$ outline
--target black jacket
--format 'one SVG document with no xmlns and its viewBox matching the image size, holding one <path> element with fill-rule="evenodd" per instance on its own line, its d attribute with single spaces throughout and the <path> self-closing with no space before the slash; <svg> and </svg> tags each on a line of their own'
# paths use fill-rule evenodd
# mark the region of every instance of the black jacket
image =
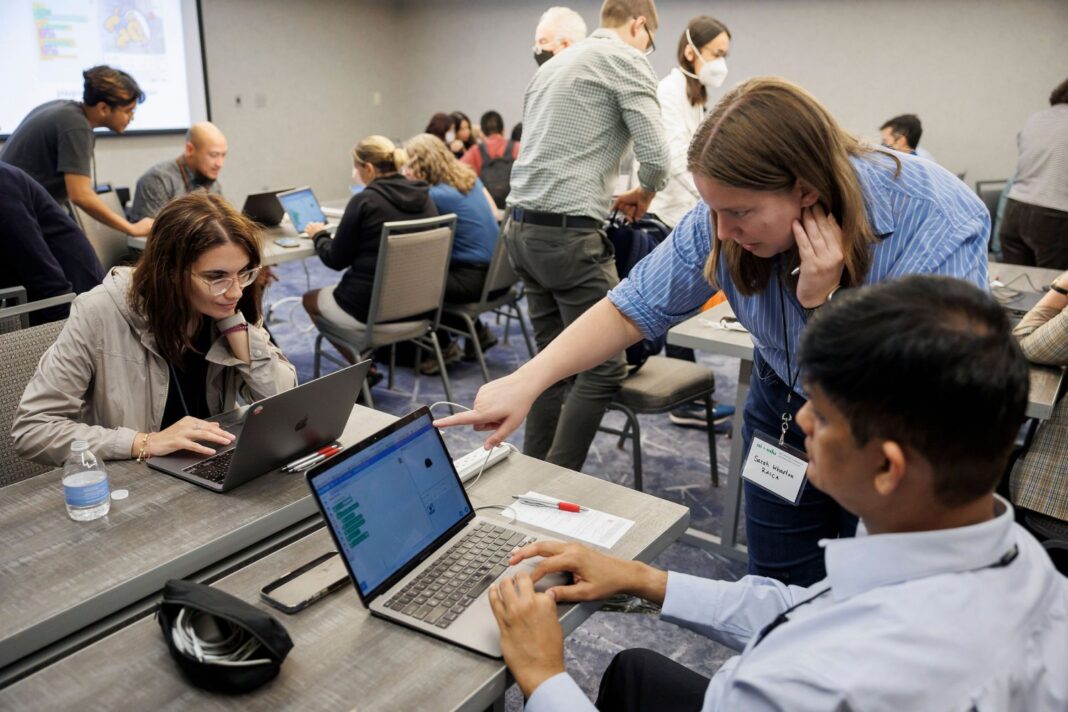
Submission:
<svg viewBox="0 0 1068 712">
<path fill-rule="evenodd" d="M 29 302 L 73 292 L 81 294 L 101 283 L 104 271 L 89 241 L 66 211 L 51 197 L 43 187 L 22 170 L 12 165 L 0 162 L 0 287 L 25 286 Z M 31 325 L 66 318 L 71 307 L 67 304 L 36 312 L 30 317 Z"/>
<path fill-rule="evenodd" d="M 399 174 L 391 174 L 377 178 L 349 201 L 333 239 L 324 231 L 314 236 L 315 249 L 324 264 L 333 269 L 339 270 L 347 268 L 334 292 L 334 298 L 341 308 L 363 323 L 367 321 L 381 238 L 382 225 L 388 221 L 409 220 L 437 216 L 438 212 L 429 194 L 429 185 L 422 181 L 411 181 Z"/>
</svg>

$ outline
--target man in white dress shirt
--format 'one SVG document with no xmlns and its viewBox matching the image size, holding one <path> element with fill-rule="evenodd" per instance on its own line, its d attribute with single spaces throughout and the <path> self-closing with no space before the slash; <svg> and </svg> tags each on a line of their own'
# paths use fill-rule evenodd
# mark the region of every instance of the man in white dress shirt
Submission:
<svg viewBox="0 0 1068 712">
<path fill-rule="evenodd" d="M 808 480 L 861 518 L 856 538 L 824 541 L 827 577 L 807 589 L 752 575 L 732 583 L 660 571 L 640 562 L 618 560 L 576 544 L 541 542 L 517 551 L 512 561 L 544 555 L 531 577 L 523 574 L 490 589 L 490 602 L 500 624 L 503 655 L 528 701 L 527 710 L 592 709 L 590 702 L 564 670 L 562 636 L 556 620 L 556 601 L 597 600 L 622 591 L 662 604 L 662 619 L 693 629 L 739 651 L 710 680 L 650 650 L 628 650 L 618 655 L 603 676 L 596 706 L 602 710 L 1068 710 L 1068 586 L 1038 542 L 1014 521 L 1012 505 L 994 494 L 1025 413 L 1029 370 L 1000 305 L 976 287 L 948 277 L 911 276 L 838 294 L 812 318 L 802 338 L 799 364 L 810 400 L 796 416 L 807 437 Z M 572 571 L 575 583 L 536 594 L 532 581 L 551 571 Z"/>
</svg>

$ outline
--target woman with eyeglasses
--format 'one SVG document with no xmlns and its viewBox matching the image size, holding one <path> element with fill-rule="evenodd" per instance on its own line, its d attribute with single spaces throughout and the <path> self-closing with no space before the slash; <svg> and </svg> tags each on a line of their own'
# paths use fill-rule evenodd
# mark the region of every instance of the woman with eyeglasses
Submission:
<svg viewBox="0 0 1068 712">
<path fill-rule="evenodd" d="M 219 196 L 198 192 L 172 200 L 156 217 L 142 258 L 134 268 L 112 268 L 102 284 L 74 300 L 69 319 L 54 344 L 44 354 L 20 401 L 11 433 L 19 456 L 45 464 L 62 464 L 74 440 L 86 440 L 93 452 L 105 460 L 142 459 L 183 450 L 208 455 L 234 438 L 207 418 L 236 408 L 238 395 L 248 403 L 296 386 L 296 372 L 261 325 L 261 288 L 256 279 L 261 269 L 258 228 Z"/>
</svg>

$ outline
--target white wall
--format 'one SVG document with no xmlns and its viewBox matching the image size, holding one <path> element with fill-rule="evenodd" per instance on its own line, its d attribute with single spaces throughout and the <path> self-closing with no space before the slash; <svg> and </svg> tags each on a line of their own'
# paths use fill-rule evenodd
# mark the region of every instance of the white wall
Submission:
<svg viewBox="0 0 1068 712">
<path fill-rule="evenodd" d="M 752 76 L 779 75 L 799 83 L 818 97 L 850 132 L 876 139 L 883 121 L 900 113 L 918 113 L 925 126 L 922 144 L 953 172 L 967 171 L 967 180 L 1008 177 L 1016 167 L 1015 137 L 1026 116 L 1048 105 L 1049 91 L 1068 75 L 1068 3 L 1063 0 L 1018 0 L 1012 4 L 963 0 L 722 0 L 716 3 L 666 0 L 658 3 L 661 23 L 651 61 L 660 77 L 674 66 L 678 39 L 690 17 L 709 13 L 729 26 L 733 39 L 727 87 Z M 509 126 L 520 119 L 523 89 L 536 67 L 532 57 L 533 32 L 541 12 L 552 3 L 523 0 L 408 0 L 403 6 L 402 30 L 416 71 L 410 75 L 404 126 L 410 132 L 421 130 L 432 111 L 462 109 L 474 119 L 490 107 L 500 110 Z M 599 0 L 572 0 L 568 4 L 583 16 L 591 30 L 598 25 Z"/>
<path fill-rule="evenodd" d="M 474 119 L 490 107 L 502 113 L 509 127 L 520 119 L 523 89 L 536 68 L 532 56 L 533 30 L 542 11 L 556 0 L 302 0 L 201 0 L 212 116 L 228 136 L 231 153 L 221 179 L 228 195 L 237 203 L 249 192 L 306 183 L 324 200 L 346 196 L 350 173 L 349 151 L 356 140 L 374 132 L 401 139 L 422 130 L 433 111 L 462 109 Z M 1007 177 L 1015 167 L 1015 136 L 1027 115 L 1047 105 L 1049 90 L 1068 75 L 1068 3 L 1063 0 L 1019 0 L 1013 4 L 952 0 L 723 0 L 717 3 L 663 0 L 653 66 L 662 77 L 673 67 L 677 39 L 690 16 L 710 13 L 727 23 L 734 37 L 727 85 L 758 75 L 777 74 L 799 82 L 822 100 L 849 131 L 875 138 L 882 121 L 898 113 L 915 112 L 925 121 L 924 146 L 954 172 L 967 171 L 967 180 Z M 99 138 L 96 153 L 99 179 L 132 186 L 147 165 L 179 155 L 181 136 L 132 136 Z M 569 4 L 583 15 L 591 29 L 596 27 L 600 0 L 574 0 Z"/>
</svg>

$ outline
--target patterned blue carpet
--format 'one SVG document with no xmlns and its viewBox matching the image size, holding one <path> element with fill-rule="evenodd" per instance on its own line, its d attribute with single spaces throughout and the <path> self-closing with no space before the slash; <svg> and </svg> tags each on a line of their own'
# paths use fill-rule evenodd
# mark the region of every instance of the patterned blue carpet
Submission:
<svg viewBox="0 0 1068 712">
<path fill-rule="evenodd" d="M 717 436 L 717 452 L 721 476 L 720 488 L 711 487 L 707 440 L 704 431 L 676 427 L 664 416 L 641 416 L 645 491 L 691 508 L 691 527 L 717 533 L 722 515 L 730 439 Z M 660 621 L 655 615 L 600 611 L 566 639 L 567 669 L 591 698 L 595 698 L 601 674 L 617 651 L 636 646 L 654 649 L 709 677 L 732 652 L 701 636 Z M 269 325 L 275 340 L 297 368 L 301 382 L 312 379 L 315 330 L 298 300 L 305 290 L 335 284 L 340 275 L 313 259 L 276 266 L 279 281 L 272 285 L 265 299 L 270 303 L 289 298 L 276 307 Z M 373 390 L 376 409 L 402 415 L 417 406 L 445 399 L 439 376 L 416 376 L 411 368 L 397 368 L 395 390 L 387 390 L 385 380 Z M 672 544 L 654 563 L 659 567 L 714 578 L 734 580 L 745 574 L 744 565 L 684 544 Z M 602 433 L 595 441 L 582 471 L 618 484 L 633 485 L 633 468 L 630 450 L 620 450 L 614 437 Z M 501 342 L 486 354 L 489 371 L 494 379 L 512 372 L 529 357 L 520 333 L 514 323 L 505 339 L 506 325 L 486 316 L 485 320 Z M 736 398 L 738 359 L 698 355 L 699 361 L 715 371 L 718 401 L 733 403 Z M 449 376 L 455 401 L 469 406 L 483 380 L 477 363 L 462 362 L 449 367 Z M 446 443 L 455 457 L 480 445 L 482 438 L 469 429 L 454 429 L 445 432 Z M 522 698 L 514 687 L 508 694 L 507 709 L 521 709 Z M 621 426 L 623 417 L 610 413 L 604 422 Z M 519 448 L 522 444 L 522 428 L 508 439 Z M 324 364 L 324 370 L 335 368 Z"/>
</svg>

